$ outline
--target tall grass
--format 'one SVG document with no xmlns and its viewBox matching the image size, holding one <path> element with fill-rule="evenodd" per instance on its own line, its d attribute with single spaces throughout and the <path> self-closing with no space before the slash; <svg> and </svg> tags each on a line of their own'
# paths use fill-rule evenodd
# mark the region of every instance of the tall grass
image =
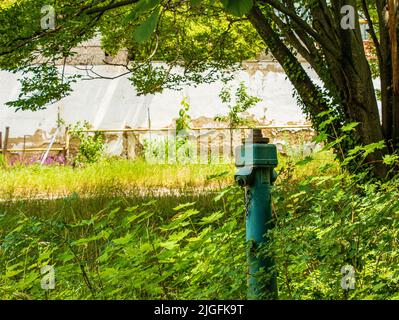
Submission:
<svg viewBox="0 0 399 320">
<path fill-rule="evenodd" d="M 108 159 L 97 163 L 75 168 L 70 166 L 45 166 L 35 165 L 27 166 L 21 165 L 17 166 L 0 168 L 0 199 L 37 198 L 50 198 L 65 197 L 75 193 L 83 197 L 88 197 L 100 194 L 114 194 L 118 192 L 142 194 L 156 190 L 161 193 L 168 193 L 172 190 L 181 193 L 192 191 L 215 190 L 234 183 L 234 176 L 235 168 L 233 163 L 215 164 L 165 164 L 149 163 L 139 160 Z M 327 164 L 326 170 L 338 171 L 339 166 L 333 159 L 333 155 L 329 152 L 318 153 L 306 166 L 300 166 L 293 174 L 293 179 L 301 179 L 307 175 L 317 174 L 321 167 Z M 297 156 L 279 156 L 279 162 L 278 171 L 309 158 Z M 218 175 L 218 179 L 209 179 Z"/>
<path fill-rule="evenodd" d="M 182 165 L 176 164 L 150 164 L 143 161 L 113 160 L 107 160 L 83 167 L 74 168 L 70 166 L 18 166 L 0 170 L 0 197 L 6 199 L 22 197 L 26 198 L 45 197 L 64 197 L 77 192 L 80 196 L 98 194 L 111 194 L 117 190 L 128 192 L 140 190 L 158 189 L 167 191 L 173 189 L 209 189 L 233 183 L 234 166 L 230 164 L 197 165 L 191 164 Z M 207 178 L 224 171 L 228 172 L 222 180 L 216 181 Z"/>
</svg>

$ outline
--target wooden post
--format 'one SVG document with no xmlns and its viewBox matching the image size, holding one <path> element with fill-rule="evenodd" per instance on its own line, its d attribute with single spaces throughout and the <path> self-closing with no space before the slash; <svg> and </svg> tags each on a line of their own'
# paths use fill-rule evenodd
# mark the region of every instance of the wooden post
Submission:
<svg viewBox="0 0 399 320">
<path fill-rule="evenodd" d="M 197 164 L 201 164 L 201 137 L 200 132 L 199 130 L 196 138 L 197 157 Z"/>
<path fill-rule="evenodd" d="M 164 151 L 165 155 L 164 159 L 164 163 L 167 164 L 169 163 L 169 156 L 170 148 L 169 141 L 170 143 L 169 138 L 169 131 L 166 136 L 165 143 L 165 149 Z"/>
<path fill-rule="evenodd" d="M 208 137 L 208 151 L 207 149 L 208 155 L 208 164 L 211 164 L 212 160 L 212 139 L 210 135 Z"/>
<path fill-rule="evenodd" d="M 65 160 L 65 162 L 68 156 L 69 147 L 70 141 L 69 130 L 67 126 L 65 129 L 65 144 L 63 148 L 63 155 Z"/>
<path fill-rule="evenodd" d="M 133 159 L 133 160 L 137 158 L 137 155 L 136 151 L 138 144 L 138 137 L 137 137 L 135 132 L 132 132 L 132 136 L 131 134 L 132 140 L 132 145 L 129 150 L 129 159 Z"/>
<path fill-rule="evenodd" d="M 22 159 L 22 163 L 24 163 L 25 157 L 26 141 L 26 135 L 24 135 L 23 142 L 23 146 Z"/>
<path fill-rule="evenodd" d="M 125 151 L 124 149 L 125 156 L 126 154 L 126 159 L 129 159 L 129 145 L 128 138 L 128 134 L 125 130 L 125 132 L 123 132 L 123 144 Z"/>
<path fill-rule="evenodd" d="M 245 139 L 245 129 L 241 129 L 241 140 Z"/>
<path fill-rule="evenodd" d="M 233 140 L 233 128 L 228 129 L 230 130 L 230 156 L 232 158 L 234 157 L 234 153 Z"/>
<path fill-rule="evenodd" d="M 224 138 L 223 134 L 219 134 L 219 162 L 222 163 L 224 159 Z"/>
<path fill-rule="evenodd" d="M 4 142 L 3 147 L 3 157 L 6 162 L 7 162 L 7 153 L 9 138 L 10 127 L 6 127 Z"/>
</svg>

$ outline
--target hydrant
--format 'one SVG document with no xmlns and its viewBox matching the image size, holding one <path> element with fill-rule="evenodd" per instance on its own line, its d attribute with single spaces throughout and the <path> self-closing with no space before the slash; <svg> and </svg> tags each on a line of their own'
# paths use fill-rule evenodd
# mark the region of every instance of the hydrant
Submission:
<svg viewBox="0 0 399 320">
<path fill-rule="evenodd" d="M 271 187 L 278 176 L 274 169 L 278 163 L 276 146 L 269 143 L 269 139 L 263 137 L 261 129 L 253 129 L 251 134 L 248 138 L 243 140 L 243 144 L 235 149 L 235 164 L 238 169 L 235 175 L 235 180 L 240 186 L 245 188 L 246 206 L 246 239 L 248 248 L 247 255 L 249 273 L 248 280 L 248 299 L 258 299 L 266 296 L 268 298 L 277 298 L 277 290 L 276 275 L 273 269 L 274 265 L 273 259 L 269 257 L 262 257 L 258 255 L 259 246 L 267 241 L 267 231 L 272 228 Z M 266 273 L 265 280 L 261 281 L 258 273 L 262 268 Z"/>
</svg>

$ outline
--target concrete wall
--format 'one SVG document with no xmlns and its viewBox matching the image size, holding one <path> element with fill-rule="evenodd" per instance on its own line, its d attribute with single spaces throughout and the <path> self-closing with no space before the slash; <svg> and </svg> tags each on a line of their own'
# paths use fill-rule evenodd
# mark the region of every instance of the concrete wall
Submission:
<svg viewBox="0 0 399 320">
<path fill-rule="evenodd" d="M 228 106 L 222 105 L 218 95 L 223 86 L 220 82 L 185 88 L 181 91 L 166 90 L 161 94 L 142 96 L 137 95 L 126 75 L 113 80 L 98 79 L 86 81 L 82 80 L 73 85 L 73 94 L 50 106 L 46 110 L 35 112 L 14 110 L 5 106 L 5 102 L 17 99 L 19 92 L 18 74 L 0 71 L 0 132 L 7 126 L 10 126 L 11 147 L 21 149 L 25 135 L 26 147 L 45 145 L 51 138 L 57 125 L 57 119 L 61 118 L 68 124 L 73 124 L 79 121 L 87 120 L 97 129 L 148 128 L 150 118 L 152 129 L 172 126 L 180 108 L 180 103 L 185 96 L 191 105 L 190 114 L 196 126 L 215 126 L 213 119 L 216 115 L 226 114 Z M 258 96 L 263 100 L 248 113 L 263 124 L 281 125 L 306 123 L 306 119 L 293 97 L 293 88 L 280 66 L 269 58 L 263 56 L 261 61 L 244 63 L 244 70 L 236 73 L 233 86 L 244 80 L 249 89 L 250 94 Z M 125 64 L 127 60 L 127 52 L 123 50 L 115 57 L 111 57 L 101 50 L 99 36 L 81 45 L 74 50 L 77 54 L 74 58 L 67 60 L 66 74 L 86 74 L 81 69 L 86 65 L 94 65 L 93 70 L 97 73 L 107 77 L 115 77 L 127 71 L 124 67 L 107 65 L 107 63 Z M 317 76 L 304 64 L 313 80 L 318 83 Z M 117 145 L 122 146 L 122 141 L 114 141 Z"/>
<path fill-rule="evenodd" d="M 13 74 L 0 70 L 0 128 L 11 126 L 11 137 L 19 137 L 33 134 L 38 128 L 48 135 L 56 126 L 57 114 L 68 123 L 74 123 L 81 120 L 88 120 L 95 128 L 108 129 L 115 129 L 128 127 L 148 127 L 148 114 L 150 115 L 152 127 L 162 127 L 171 125 L 179 110 L 181 100 L 186 96 L 191 104 L 190 114 L 193 119 L 201 117 L 212 118 L 217 115 L 226 113 L 227 109 L 220 101 L 218 95 L 222 87 L 221 83 L 186 88 L 182 91 L 165 90 L 162 94 L 143 96 L 138 96 L 126 76 L 113 80 L 100 80 L 80 81 L 73 86 L 74 90 L 70 96 L 52 105 L 48 106 L 47 110 L 35 112 L 14 110 L 5 106 L 5 102 L 16 99 L 19 93 L 18 74 Z M 305 118 L 292 95 L 293 88 L 278 65 L 270 61 L 247 63 L 247 70 L 237 73 L 235 83 L 245 80 L 251 94 L 258 96 L 264 100 L 249 112 L 259 119 L 266 117 L 266 123 L 271 121 L 275 124 L 285 124 L 291 122 L 304 123 Z M 125 71 L 123 67 L 99 65 L 94 68 L 100 74 L 110 77 L 120 74 Z M 67 66 L 66 74 L 82 73 L 74 66 Z"/>
</svg>

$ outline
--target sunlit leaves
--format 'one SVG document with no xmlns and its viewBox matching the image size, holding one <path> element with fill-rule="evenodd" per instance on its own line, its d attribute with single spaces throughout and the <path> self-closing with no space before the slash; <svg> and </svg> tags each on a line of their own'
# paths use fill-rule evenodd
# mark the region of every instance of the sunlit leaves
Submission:
<svg viewBox="0 0 399 320">
<path fill-rule="evenodd" d="M 296 165 L 301 166 L 305 165 L 313 161 L 314 160 L 312 156 L 308 156 L 303 159 L 297 162 Z"/>
<path fill-rule="evenodd" d="M 351 122 L 353 123 L 349 123 L 342 127 L 341 130 L 343 132 L 349 132 L 355 129 L 360 123 L 358 122 Z"/>
<path fill-rule="evenodd" d="M 388 165 L 392 165 L 398 162 L 399 160 L 399 155 L 395 154 L 391 155 L 385 155 L 383 158 L 383 163 Z"/>
<path fill-rule="evenodd" d="M 31 110 L 36 111 L 45 109 L 46 105 L 54 102 L 70 94 L 72 90 L 71 83 L 76 82 L 77 76 L 63 79 L 55 65 L 39 65 L 35 66 L 29 67 L 23 69 L 23 73 L 25 76 L 20 79 L 21 87 L 21 91 L 17 100 L 8 102 L 5 104 L 18 110 Z"/>
<path fill-rule="evenodd" d="M 318 174 L 314 176 L 303 176 L 300 183 L 292 183 L 292 178 L 282 175 L 274 193 L 276 217 L 276 228 L 269 234 L 273 240 L 268 247 L 269 252 L 273 252 L 276 259 L 277 271 L 282 276 L 279 285 L 280 299 L 391 299 L 397 297 L 398 283 L 397 279 L 399 258 L 398 248 L 398 222 L 397 217 L 399 208 L 397 180 L 381 183 L 365 180 L 363 175 L 350 175 L 345 172 L 339 175 L 330 175 Z M 342 266 L 349 264 L 356 269 L 356 289 L 348 292 L 342 290 L 340 283 L 342 276 L 339 272 Z M 383 146 L 371 145 L 368 150 Z"/>
</svg>

